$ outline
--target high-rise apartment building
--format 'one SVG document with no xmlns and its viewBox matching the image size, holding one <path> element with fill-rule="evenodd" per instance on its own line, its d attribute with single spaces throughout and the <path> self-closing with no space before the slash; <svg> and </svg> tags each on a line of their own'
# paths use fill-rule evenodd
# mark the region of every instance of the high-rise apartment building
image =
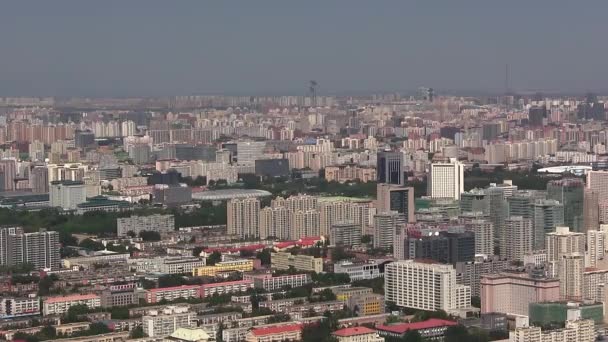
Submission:
<svg viewBox="0 0 608 342">
<path fill-rule="evenodd" d="M 580 253 L 572 253 L 561 255 L 558 262 L 560 285 L 560 296 L 562 300 L 583 300 L 583 274 L 585 267 L 584 255 Z"/>
<path fill-rule="evenodd" d="M 60 249 L 59 234 L 55 231 L 40 230 L 40 232 L 26 233 L 19 227 L 4 227 L 0 229 L 0 265 L 11 266 L 26 263 L 30 263 L 37 269 L 58 269 L 61 263 L 59 249 Z"/>
<path fill-rule="evenodd" d="M 533 250 L 533 230 L 532 221 L 528 219 L 525 219 L 519 216 L 514 216 L 507 218 L 504 222 L 504 232 L 500 242 L 500 255 L 510 260 L 523 260 L 524 255 Z"/>
<path fill-rule="evenodd" d="M 540 249 L 544 248 L 546 234 L 555 231 L 555 227 L 564 225 L 564 207 L 559 201 L 553 200 L 537 200 L 533 205 L 533 211 L 534 215 L 533 219 L 534 225 L 534 236 L 533 238 L 534 242 L 533 249 Z"/>
<path fill-rule="evenodd" d="M 333 224 L 330 229 L 330 243 L 333 245 L 343 245 L 349 247 L 360 246 L 361 240 L 362 232 L 359 225 L 351 221 L 344 221 L 342 222 L 338 222 Z"/>
<path fill-rule="evenodd" d="M 15 179 L 17 175 L 17 165 L 15 159 L 4 159 L 0 161 L 0 181 L 1 191 L 11 191 L 15 190 Z"/>
<path fill-rule="evenodd" d="M 86 185 L 80 181 L 53 181 L 50 185 L 50 207 L 59 207 L 65 210 L 72 210 L 76 209 L 78 204 L 86 202 Z"/>
<path fill-rule="evenodd" d="M 585 252 L 585 243 L 586 237 L 584 233 L 573 232 L 567 227 L 556 227 L 555 232 L 547 233 L 546 238 L 547 261 L 550 263 L 557 263 L 561 259 L 562 255 L 577 253 L 583 255 Z"/>
<path fill-rule="evenodd" d="M 470 287 L 456 284 L 456 272 L 452 265 L 417 262 L 410 260 L 402 260 L 385 265 L 385 300 L 394 302 L 397 306 L 430 311 L 443 310 L 449 313 L 462 308 L 470 307 Z"/>
<path fill-rule="evenodd" d="M 602 202 L 608 200 L 608 171 L 604 170 L 600 170 L 596 171 L 587 171 L 587 182 L 586 187 L 598 195 L 598 200 Z"/>
<path fill-rule="evenodd" d="M 30 181 L 30 187 L 32 188 L 32 192 L 38 194 L 45 193 L 49 193 L 49 186 L 48 171 L 45 166 L 36 166 L 31 169 L 29 177 Z"/>
<path fill-rule="evenodd" d="M 262 159 L 263 153 L 266 143 L 262 141 L 239 141 L 236 143 L 237 147 L 237 160 L 238 164 L 247 165 L 255 165 L 255 160 Z"/>
<path fill-rule="evenodd" d="M 378 183 L 382 183 L 395 184 L 399 185 L 403 183 L 403 167 L 402 169 L 403 161 L 403 155 L 399 152 L 386 151 L 382 151 L 377 153 L 377 167 L 376 171 L 378 179 Z"/>
<path fill-rule="evenodd" d="M 399 228 L 407 223 L 407 220 L 405 215 L 395 211 L 377 213 L 374 217 L 374 229 L 373 244 L 375 248 L 381 248 L 385 249 L 392 248 L 396 232 Z"/>
<path fill-rule="evenodd" d="M 292 239 L 296 235 L 292 233 L 290 222 L 290 211 L 285 207 L 265 207 L 259 211 L 259 225 L 260 235 L 262 238 L 273 237 L 278 238 L 283 240 L 288 239 Z"/>
<path fill-rule="evenodd" d="M 406 187 L 396 186 L 391 184 L 379 183 L 377 186 L 377 212 L 382 213 L 391 211 L 395 211 L 404 215 L 407 222 L 411 223 L 415 222 L 414 188 L 410 187 Z"/>
<path fill-rule="evenodd" d="M 434 198 L 447 198 L 460 199 L 462 191 L 464 193 L 464 165 L 455 159 L 451 159 L 449 163 L 434 163 L 430 164 L 427 195 Z"/>
<path fill-rule="evenodd" d="M 140 216 L 134 216 L 121 218 L 117 218 L 117 236 L 125 236 L 130 232 L 134 233 L 137 236 L 142 231 L 152 231 L 160 233 L 167 233 L 175 230 L 175 222 L 174 215 L 168 215 L 154 214 L 156 215 Z"/>
<path fill-rule="evenodd" d="M 290 239 L 299 239 L 305 237 L 313 237 L 321 235 L 320 230 L 320 215 L 319 210 L 313 209 L 302 211 L 303 210 L 294 211 L 289 212 Z"/>
<path fill-rule="evenodd" d="M 243 237 L 260 237 L 259 223 L 260 203 L 259 199 L 251 198 L 241 199 L 236 199 L 230 200 L 227 205 L 227 232 L 231 235 L 237 235 Z"/>
<path fill-rule="evenodd" d="M 564 206 L 564 224 L 576 232 L 583 230 L 583 216 L 584 194 L 584 184 L 582 180 L 577 178 L 565 178 L 565 179 L 550 181 L 547 185 L 547 199 L 557 200 Z"/>
<path fill-rule="evenodd" d="M 601 230 L 587 230 L 587 251 L 585 257 L 585 266 L 593 268 L 597 267 L 598 261 L 603 260 L 606 254 L 606 243 L 607 235 L 605 231 Z"/>
<path fill-rule="evenodd" d="M 474 233 L 475 245 L 475 254 L 494 255 L 494 229 L 492 224 L 489 220 L 485 219 L 472 219 L 471 222 L 465 225 L 466 229 Z"/>
</svg>

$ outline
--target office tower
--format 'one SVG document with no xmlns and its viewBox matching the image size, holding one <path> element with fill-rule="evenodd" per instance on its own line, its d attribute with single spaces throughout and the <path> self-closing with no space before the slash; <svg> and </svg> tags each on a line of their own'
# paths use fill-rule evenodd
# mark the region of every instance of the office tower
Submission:
<svg viewBox="0 0 608 342">
<path fill-rule="evenodd" d="M 460 204 L 460 208 L 462 213 L 469 212 L 479 212 L 485 215 L 490 215 L 489 200 L 486 200 L 486 194 L 484 190 L 475 188 L 467 192 L 463 192 L 461 195 Z"/>
<path fill-rule="evenodd" d="M 501 256 L 513 261 L 522 261 L 525 254 L 529 253 L 533 248 L 533 230 L 532 221 L 528 219 L 525 219 L 519 216 L 513 216 L 508 218 L 504 222 L 504 232 L 502 235 L 500 246 L 500 254 Z"/>
<path fill-rule="evenodd" d="M 403 187 L 390 184 L 379 183 L 377 186 L 377 212 L 382 213 L 391 211 L 395 211 L 405 216 L 406 222 L 411 223 L 415 222 L 414 188 L 410 187 Z"/>
<path fill-rule="evenodd" d="M 529 125 L 531 126 L 538 127 L 542 127 L 543 125 L 543 119 L 547 117 L 547 108 L 544 106 L 534 106 L 529 108 Z"/>
<path fill-rule="evenodd" d="M 290 211 L 289 221 L 290 227 L 290 239 L 295 239 L 295 240 L 306 237 L 315 237 L 320 236 L 320 216 L 319 211 L 313 209 L 308 210 L 304 210 Z"/>
<path fill-rule="evenodd" d="M 393 211 L 383 212 L 379 213 L 374 216 L 374 231 L 373 242 L 374 248 L 379 248 L 388 249 L 393 247 L 396 231 L 401 227 L 407 223 L 406 215 Z"/>
<path fill-rule="evenodd" d="M 254 165 L 256 159 L 262 159 L 263 153 L 266 143 L 262 141 L 239 141 L 236 143 L 237 147 L 237 160 L 238 164 L 245 165 Z"/>
<path fill-rule="evenodd" d="M 145 164 L 150 162 L 151 153 L 151 149 L 149 145 L 139 144 L 135 145 L 130 145 L 128 151 L 129 157 L 136 165 Z"/>
<path fill-rule="evenodd" d="M 583 215 L 584 193 L 584 184 L 581 179 L 573 178 L 564 178 L 566 179 L 550 181 L 547 185 L 547 199 L 557 200 L 564 205 L 564 224 L 569 227 L 574 231 L 581 231 L 583 228 Z"/>
<path fill-rule="evenodd" d="M 540 249 L 544 248 L 546 234 L 554 231 L 557 226 L 564 226 L 564 208 L 562 204 L 555 200 L 538 200 L 533 204 L 534 219 L 534 244 L 533 249 Z"/>
<path fill-rule="evenodd" d="M 174 215 L 169 215 L 153 214 L 155 215 L 139 216 L 134 216 L 121 218 L 117 218 L 117 237 L 127 236 L 130 231 L 137 236 L 141 231 L 152 231 L 160 233 L 167 233 L 175 230 L 175 220 Z"/>
<path fill-rule="evenodd" d="M 45 159 L 45 150 L 44 143 L 40 141 L 36 140 L 29 144 L 29 157 L 31 161 L 42 161 L 42 163 Z"/>
<path fill-rule="evenodd" d="M 290 213 L 288 209 L 284 207 L 267 207 L 260 210 L 259 217 L 259 223 L 260 237 L 265 238 L 272 237 L 284 240 L 294 238 L 290 230 Z"/>
<path fill-rule="evenodd" d="M 555 263 L 559 261 L 562 255 L 575 253 L 583 255 L 585 252 L 585 234 L 577 232 L 570 231 L 568 227 L 556 227 L 555 232 L 549 233 L 546 234 L 546 239 L 547 261 L 550 263 Z"/>
<path fill-rule="evenodd" d="M 86 202 L 86 187 L 84 183 L 79 181 L 52 181 L 49 188 L 50 192 L 50 207 L 59 207 L 65 210 L 72 210 L 76 209 L 78 204 Z"/>
<path fill-rule="evenodd" d="M 402 161 L 403 157 L 400 152 L 385 151 L 377 152 L 377 171 L 378 183 L 382 183 L 395 184 L 399 185 L 403 183 L 403 174 Z"/>
<path fill-rule="evenodd" d="M 599 197 L 598 193 L 588 188 L 584 190 L 583 220 L 583 232 L 591 230 L 597 230 L 599 227 Z"/>
<path fill-rule="evenodd" d="M 507 204 L 508 208 L 508 216 L 521 216 L 527 219 L 533 219 L 534 213 L 534 204 L 537 200 L 545 198 L 539 192 L 527 190 L 519 190 L 521 191 L 516 191 L 510 196 L 506 197 Z"/>
<path fill-rule="evenodd" d="M 21 227 L 4 227 L 0 229 L 0 264 L 6 266 L 12 266 L 25 263 L 31 263 L 37 270 L 44 269 L 58 269 L 61 263 L 59 249 L 60 249 L 59 236 L 58 232 L 42 230 L 32 233 L 24 233 Z"/>
<path fill-rule="evenodd" d="M 587 230 L 587 248 L 585 264 L 586 267 L 591 267 L 595 268 L 599 260 L 603 260 L 605 255 L 606 249 L 606 240 L 607 236 L 605 231 L 591 230 Z"/>
<path fill-rule="evenodd" d="M 49 188 L 48 171 L 45 166 L 35 166 L 30 172 L 30 184 L 33 193 L 49 193 Z"/>
<path fill-rule="evenodd" d="M 559 259 L 558 265 L 559 269 L 558 273 L 560 281 L 560 296 L 562 300 L 582 300 L 583 282 L 583 274 L 585 266 L 584 258 L 583 254 L 577 253 L 563 254 Z"/>
<path fill-rule="evenodd" d="M 489 220 L 485 219 L 474 219 L 469 223 L 465 225 L 466 229 L 474 233 L 475 245 L 475 254 L 494 255 L 494 229 L 492 224 Z"/>
<path fill-rule="evenodd" d="M 236 199 L 230 200 L 227 205 L 227 231 L 229 235 L 237 235 L 244 238 L 249 237 L 260 237 L 259 224 L 260 200 L 253 198 L 247 198 L 242 200 Z"/>
<path fill-rule="evenodd" d="M 452 158 L 449 163 L 434 163 L 430 164 L 427 195 L 433 198 L 451 198 L 459 200 L 463 191 L 464 193 L 464 165 L 457 160 Z"/>
<path fill-rule="evenodd" d="M 408 240 L 408 257 L 414 259 L 427 259 L 436 261 L 442 263 L 447 263 L 454 264 L 458 262 L 465 262 L 474 260 L 475 250 L 475 237 L 473 232 L 467 231 L 443 231 L 439 232 L 430 232 L 429 235 L 424 235 L 418 238 Z"/>
<path fill-rule="evenodd" d="M 343 245 L 349 247 L 353 247 L 360 246 L 362 233 L 359 225 L 351 221 L 344 221 L 342 222 L 338 222 L 333 224 L 330 229 L 330 243 L 333 245 Z"/>
<path fill-rule="evenodd" d="M 95 137 L 94 133 L 89 130 L 76 130 L 75 133 L 74 139 L 74 143 L 76 148 L 79 148 L 84 151 L 85 150 L 90 147 L 94 146 L 95 142 Z"/>
<path fill-rule="evenodd" d="M 429 311 L 443 310 L 449 313 L 461 308 L 470 307 L 470 287 L 456 284 L 456 272 L 452 265 L 416 262 L 412 260 L 402 260 L 385 265 L 385 300 L 394 302 L 397 306 Z"/>
<path fill-rule="evenodd" d="M 2 186 L 2 190 L 1 188 L 0 191 L 15 191 L 15 180 L 17 173 L 16 168 L 16 160 L 12 159 L 4 159 L 0 161 L 0 174 L 2 182 L 0 182 L 0 186 Z"/>
</svg>

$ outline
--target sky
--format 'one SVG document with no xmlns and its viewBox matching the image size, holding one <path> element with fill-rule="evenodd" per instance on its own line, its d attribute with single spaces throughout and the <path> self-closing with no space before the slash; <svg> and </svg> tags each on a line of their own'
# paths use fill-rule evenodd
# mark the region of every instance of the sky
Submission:
<svg viewBox="0 0 608 342">
<path fill-rule="evenodd" d="M 425 86 L 445 91 L 472 92 L 505 92 L 505 64 L 510 66 L 510 87 L 516 91 L 602 92 L 607 89 L 608 33 L 608 1 L 515 0 L 511 1 L 453 0 L 388 1 L 330 0 L 286 1 L 246 0 L 242 1 L 170 0 L 39 1 L 8 0 L 0 2 L 0 96 L 154 96 L 203 94 L 306 95 L 309 79 L 319 82 L 319 95 L 397 91 L 406 92 Z"/>
</svg>

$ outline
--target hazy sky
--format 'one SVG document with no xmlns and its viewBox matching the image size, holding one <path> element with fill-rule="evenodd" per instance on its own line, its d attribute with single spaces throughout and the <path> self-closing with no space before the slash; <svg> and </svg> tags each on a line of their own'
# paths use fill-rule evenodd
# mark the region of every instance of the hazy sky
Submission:
<svg viewBox="0 0 608 342">
<path fill-rule="evenodd" d="M 567 91 L 608 90 L 608 1 L 473 1 L 463 0 L 427 1 L 285 0 L 205 1 L 165 0 L 42 1 L 6 0 L 0 3 L 0 96 L 26 95 L 47 96 L 113 96 L 238 93 L 243 94 L 305 94 L 310 78 L 319 81 L 321 93 L 408 90 L 423 86 L 456 90 L 503 91 L 505 63 L 511 64 L 511 87 L 520 90 L 537 89 Z"/>
</svg>

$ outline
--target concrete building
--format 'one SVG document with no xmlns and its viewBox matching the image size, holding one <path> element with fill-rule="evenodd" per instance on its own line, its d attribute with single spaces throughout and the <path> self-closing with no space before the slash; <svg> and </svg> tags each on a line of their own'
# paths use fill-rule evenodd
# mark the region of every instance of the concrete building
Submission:
<svg viewBox="0 0 608 342">
<path fill-rule="evenodd" d="M 21 227 L 4 227 L 0 229 L 0 265 L 9 266 L 13 266 L 24 263 L 31 263 L 37 270 L 46 269 L 59 269 L 61 264 L 59 233 L 55 231 L 40 230 L 39 232 L 25 233 Z"/>
<path fill-rule="evenodd" d="M 513 273 L 501 273 L 499 274 L 488 274 L 481 277 L 480 285 L 481 313 L 489 313 L 496 312 L 508 314 L 523 315 L 527 316 L 529 304 L 534 303 L 560 300 L 560 279 L 532 278 L 525 274 Z"/>
<path fill-rule="evenodd" d="M 67 313 L 70 307 L 76 305 L 86 305 L 88 308 L 93 309 L 101 307 L 101 301 L 99 296 L 94 294 L 77 294 L 73 295 L 65 296 L 48 297 L 43 300 L 43 315 L 46 316 L 48 315 L 63 314 Z"/>
<path fill-rule="evenodd" d="M 15 191 L 15 179 L 17 176 L 17 164 L 15 159 L 2 159 L 0 162 L 0 191 Z"/>
<path fill-rule="evenodd" d="M 255 276 L 253 279 L 254 287 L 257 288 L 261 288 L 270 291 L 281 289 L 285 286 L 289 286 L 293 288 L 303 286 L 312 282 L 311 275 L 306 273 L 297 274 L 274 276 L 267 274 L 259 276 Z"/>
<path fill-rule="evenodd" d="M 594 192 L 598 195 L 598 201 L 603 202 L 608 200 L 608 171 L 604 170 L 600 170 L 596 171 L 587 171 L 587 181 L 586 188 Z"/>
<path fill-rule="evenodd" d="M 585 241 L 586 239 L 585 234 L 570 231 L 569 227 L 556 227 L 556 231 L 551 233 L 546 234 L 546 239 L 547 261 L 550 263 L 556 263 L 560 260 L 562 255 L 576 253 L 584 255 L 585 251 Z"/>
<path fill-rule="evenodd" d="M 540 327 L 520 327 L 510 332 L 509 342 L 534 342 L 557 341 L 566 341 L 589 342 L 595 341 L 597 334 L 595 330 L 595 325 L 593 320 L 576 320 L 572 321 L 566 321 L 564 329 L 559 329 L 544 331 L 542 331 Z"/>
<path fill-rule="evenodd" d="M 331 226 L 330 233 L 330 243 L 333 245 L 342 245 L 352 247 L 356 246 L 360 246 L 362 233 L 360 226 L 354 222 L 339 222 L 335 223 Z"/>
<path fill-rule="evenodd" d="M 333 332 L 332 335 L 336 338 L 338 342 L 384 342 L 384 338 L 380 337 L 377 332 L 377 331 L 364 326 L 359 327 L 353 327 L 341 329 Z"/>
<path fill-rule="evenodd" d="M 183 286 L 178 286 L 162 288 L 156 288 L 147 290 L 146 295 L 146 303 L 157 303 L 162 300 L 171 301 L 181 298 L 201 298 L 201 286 L 197 285 L 181 285 Z"/>
<path fill-rule="evenodd" d="M 480 256 L 476 256 L 474 261 L 462 262 L 457 262 L 455 266 L 457 274 L 457 283 L 471 287 L 471 295 L 478 297 L 480 296 L 480 280 L 483 275 L 503 272 L 509 268 L 510 264 L 509 260 L 492 255 L 490 256 Z"/>
<path fill-rule="evenodd" d="M 318 258 L 311 256 L 301 254 L 295 255 L 288 252 L 277 252 L 271 254 L 271 265 L 272 269 L 286 270 L 292 267 L 296 270 L 303 271 L 310 271 L 320 273 L 323 271 L 323 258 Z"/>
<path fill-rule="evenodd" d="M 583 217 L 583 231 L 596 230 L 599 228 L 599 194 L 591 189 L 585 189 L 584 194 Z"/>
<path fill-rule="evenodd" d="M 492 224 L 489 220 L 485 219 L 473 219 L 470 223 L 465 225 L 466 229 L 474 233 L 475 243 L 475 254 L 492 255 L 494 254 L 494 229 Z"/>
<path fill-rule="evenodd" d="M 565 254 L 560 257 L 558 264 L 559 269 L 558 273 L 560 282 L 560 296 L 562 300 L 582 300 L 583 296 L 583 274 L 585 267 L 584 255 L 579 253 L 572 253 L 570 254 Z"/>
<path fill-rule="evenodd" d="M 399 152 L 386 151 L 382 151 L 377 153 L 377 164 L 376 171 L 378 179 L 378 183 L 382 183 L 393 184 L 399 185 L 403 183 L 402 179 L 403 177 L 403 170 L 402 166 L 403 162 L 403 155 Z"/>
<path fill-rule="evenodd" d="M 174 215 L 169 215 L 153 214 L 155 215 L 143 216 L 134 216 L 121 218 L 117 218 L 117 236 L 125 236 L 130 232 L 134 233 L 136 237 L 141 231 L 152 231 L 160 233 L 167 233 L 175 230 L 175 222 Z"/>
<path fill-rule="evenodd" d="M 33 193 L 41 194 L 45 194 L 49 192 L 49 186 L 48 171 L 45 166 L 34 166 L 30 172 L 30 185 Z"/>
<path fill-rule="evenodd" d="M 0 319 L 6 319 L 18 317 L 35 315 L 36 316 L 40 315 L 41 306 L 40 305 L 40 298 L 34 295 L 27 297 L 4 297 L 0 299 Z"/>
<path fill-rule="evenodd" d="M 550 181 L 547 185 L 547 199 L 557 200 L 564 206 L 564 225 L 569 227 L 576 232 L 582 231 L 583 227 L 583 216 L 584 194 L 584 184 L 582 180 L 577 178 L 563 178 L 565 179 Z"/>
<path fill-rule="evenodd" d="M 260 202 L 257 198 L 247 198 L 240 200 L 238 199 L 230 200 L 227 205 L 227 231 L 229 235 L 237 235 L 243 237 L 260 237 L 259 224 Z"/>
<path fill-rule="evenodd" d="M 430 311 L 443 310 L 449 313 L 453 313 L 461 309 L 470 307 L 470 288 L 456 283 L 456 270 L 450 265 L 416 262 L 412 260 L 391 262 L 385 266 L 385 300 L 394 302 L 397 306 Z"/>
<path fill-rule="evenodd" d="M 149 337 L 164 337 L 171 334 L 180 328 L 187 328 L 196 327 L 197 325 L 195 312 L 190 312 L 187 307 L 170 306 L 162 310 L 150 310 L 146 315 L 142 317 L 142 322 L 144 333 Z"/>
<path fill-rule="evenodd" d="M 388 249 L 393 247 L 393 243 L 395 238 L 395 234 L 398 228 L 406 224 L 407 222 L 407 216 L 396 211 L 385 211 L 377 213 L 374 217 L 374 227 L 373 244 L 374 248 L 379 248 Z"/>
<path fill-rule="evenodd" d="M 534 225 L 534 240 L 533 249 L 540 249 L 544 248 L 546 234 L 549 233 L 554 232 L 556 227 L 564 225 L 564 208 L 562 204 L 555 200 L 537 200 L 533 205 L 533 209 L 534 215 L 533 219 Z"/>
<path fill-rule="evenodd" d="M 236 260 L 230 260 L 219 262 L 214 265 L 197 267 L 192 270 L 193 276 L 215 276 L 221 272 L 231 272 L 235 271 L 242 272 L 252 271 L 254 267 L 254 262 L 250 259 L 240 259 Z"/>
<path fill-rule="evenodd" d="M 404 187 L 391 184 L 379 183 L 377 186 L 377 212 L 380 214 L 393 211 L 404 215 L 406 222 L 411 223 L 415 222 L 414 188 L 410 187 Z"/>
<path fill-rule="evenodd" d="M 455 159 L 451 159 L 449 163 L 434 163 L 430 164 L 427 195 L 433 198 L 451 198 L 459 200 L 464 189 L 464 165 Z"/>
<path fill-rule="evenodd" d="M 366 262 L 356 263 L 349 261 L 341 261 L 334 264 L 334 273 L 344 273 L 348 274 L 351 281 L 370 279 L 377 278 L 383 276 L 383 271 L 382 273 L 380 269 L 383 261 L 379 260 L 370 260 Z"/>
<path fill-rule="evenodd" d="M 504 221 L 504 232 L 500 242 L 500 250 L 501 256 L 510 260 L 523 260 L 524 255 L 533 250 L 533 229 L 531 220 L 517 216 L 513 216 Z"/>
<path fill-rule="evenodd" d="M 86 186 L 83 182 L 77 181 L 53 181 L 50 185 L 50 207 L 59 207 L 65 210 L 73 210 L 77 209 L 78 204 L 85 203 L 86 201 Z"/>
<path fill-rule="evenodd" d="M 591 230 L 587 230 L 587 243 L 586 241 L 587 250 L 585 256 L 585 267 L 597 267 L 599 262 L 604 259 L 607 247 L 606 243 L 607 235 L 605 231 Z"/>
</svg>

